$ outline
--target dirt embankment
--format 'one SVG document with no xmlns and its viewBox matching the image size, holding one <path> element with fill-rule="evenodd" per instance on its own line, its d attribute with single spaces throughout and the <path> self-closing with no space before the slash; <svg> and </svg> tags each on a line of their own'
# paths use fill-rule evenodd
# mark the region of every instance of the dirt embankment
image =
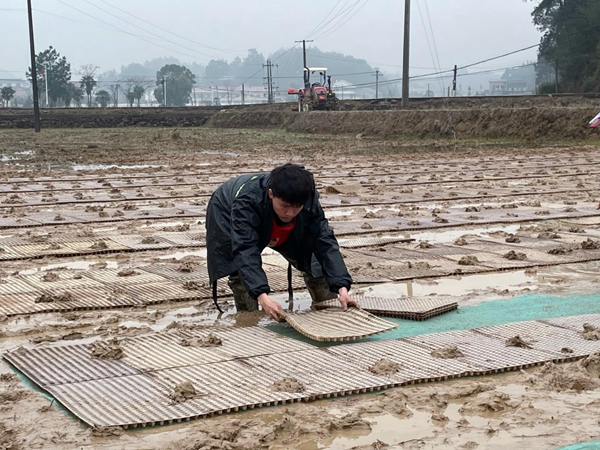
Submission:
<svg viewBox="0 0 600 450">
<path fill-rule="evenodd" d="M 78 108 L 43 110 L 42 125 L 48 128 L 174 127 L 187 127 L 208 125 L 217 128 L 275 128 L 293 132 L 361 135 L 366 136 L 423 138 L 506 139 L 563 141 L 596 139 L 597 133 L 587 127 L 587 123 L 598 111 L 600 100 L 595 96 L 497 97 L 438 99 L 412 99 L 409 109 L 401 109 L 397 99 L 342 101 L 343 111 L 302 113 L 294 112 L 291 104 L 171 108 Z M 0 128 L 33 128 L 32 110 L 7 109 L 0 111 Z"/>
<path fill-rule="evenodd" d="M 220 109 L 210 108 L 199 110 L 188 108 L 175 109 L 139 108 L 99 109 L 101 108 L 87 109 L 80 108 L 78 109 L 57 109 L 42 111 L 41 116 L 42 127 L 53 128 L 100 128 L 131 127 L 135 126 L 144 127 L 176 126 L 181 127 L 205 125 L 208 119 Z M 18 109 L 0 111 L 0 128 L 34 128 L 33 110 Z"/>
<path fill-rule="evenodd" d="M 290 132 L 341 134 L 361 134 L 365 136 L 396 136 L 420 138 L 441 138 L 456 137 L 460 139 L 479 138 L 491 138 L 535 140 L 588 140 L 596 139 L 597 134 L 586 125 L 595 112 L 593 108 L 552 108 L 498 109 L 425 110 L 356 111 L 299 113 L 271 111 L 259 112 L 225 111 L 214 115 L 209 122 L 211 126 L 219 128 L 250 128 L 254 127 L 267 128 L 284 128 Z"/>
</svg>

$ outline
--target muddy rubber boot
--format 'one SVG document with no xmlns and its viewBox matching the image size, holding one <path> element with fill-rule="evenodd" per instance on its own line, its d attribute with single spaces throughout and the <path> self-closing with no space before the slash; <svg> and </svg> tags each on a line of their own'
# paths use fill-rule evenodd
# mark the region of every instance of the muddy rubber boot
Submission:
<svg viewBox="0 0 600 450">
<path fill-rule="evenodd" d="M 324 276 L 318 277 L 316 278 L 309 274 L 303 273 L 304 280 L 307 288 L 311 297 L 313 306 L 317 303 L 333 299 L 337 299 L 337 294 L 330 291 L 327 283 Z"/>
<path fill-rule="evenodd" d="M 228 284 L 233 294 L 235 304 L 237 312 L 244 311 L 250 311 L 250 312 L 258 310 L 258 302 L 252 299 L 246 290 L 239 275 L 229 276 Z"/>
</svg>

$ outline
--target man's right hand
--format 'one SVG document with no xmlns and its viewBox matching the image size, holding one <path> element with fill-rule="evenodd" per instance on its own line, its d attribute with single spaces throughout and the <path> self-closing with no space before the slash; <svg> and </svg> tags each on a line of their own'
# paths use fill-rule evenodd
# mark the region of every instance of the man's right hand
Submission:
<svg viewBox="0 0 600 450">
<path fill-rule="evenodd" d="M 266 294 L 262 294 L 258 297 L 258 301 L 262 308 L 264 312 L 268 315 L 274 320 L 280 322 L 284 321 L 284 316 L 285 314 L 281 305 L 277 302 L 273 300 Z"/>
</svg>

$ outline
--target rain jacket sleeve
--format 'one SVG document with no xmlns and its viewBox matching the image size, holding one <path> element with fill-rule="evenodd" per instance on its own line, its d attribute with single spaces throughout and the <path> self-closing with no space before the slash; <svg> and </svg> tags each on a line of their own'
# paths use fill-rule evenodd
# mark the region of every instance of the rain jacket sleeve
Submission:
<svg viewBox="0 0 600 450">
<path fill-rule="evenodd" d="M 319 193 L 315 192 L 313 207 L 313 226 L 317 227 L 317 238 L 315 251 L 315 255 L 322 267 L 323 272 L 331 292 L 338 293 L 339 289 L 344 287 L 350 290 L 352 282 L 352 279 L 347 269 L 339 249 L 339 245 L 332 230 L 329 225 L 319 201 Z"/>
<path fill-rule="evenodd" d="M 259 227 L 262 225 L 259 213 L 259 206 L 247 190 L 242 190 L 232 203 L 231 220 L 231 240 L 234 263 L 249 295 L 255 300 L 263 293 L 270 293 L 267 277 L 262 267 Z"/>
</svg>

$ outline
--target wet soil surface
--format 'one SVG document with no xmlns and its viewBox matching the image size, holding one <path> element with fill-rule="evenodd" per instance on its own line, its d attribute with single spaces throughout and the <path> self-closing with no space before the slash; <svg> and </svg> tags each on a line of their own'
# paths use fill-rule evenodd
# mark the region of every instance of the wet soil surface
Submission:
<svg viewBox="0 0 600 450">
<path fill-rule="evenodd" d="M 411 242 L 343 250 L 352 273 L 374 279 L 386 273 L 417 274 L 453 264 L 464 271 L 443 277 L 409 278 L 384 284 L 359 286 L 366 294 L 380 296 L 452 296 L 462 306 L 531 293 L 596 293 L 600 262 L 552 259 L 596 254 L 600 240 L 599 217 L 557 217 L 595 210 L 600 158 L 594 147 L 489 150 L 490 144 L 465 143 L 449 152 L 445 143 L 380 140 L 349 136 L 315 136 L 243 130 L 153 130 L 54 130 L 37 137 L 26 131 L 0 131 L 0 291 L 20 276 L 39 276 L 40 302 L 66 303 L 74 290 L 61 288 L 98 270 L 114 270 L 119 283 L 131 283 L 151 265 L 171 264 L 173 272 L 186 276 L 188 290 L 208 289 L 197 275 L 205 272 L 203 209 L 213 188 L 235 174 L 265 170 L 287 161 L 302 163 L 314 170 L 327 215 L 343 242 L 359 231 L 362 237 L 394 236 L 415 239 Z M 4 361 L 0 363 L 0 448 L 21 449 L 222 449 L 267 448 L 275 449 L 504 448 L 547 449 L 596 438 L 600 408 L 600 364 L 596 355 L 579 362 L 545 366 L 509 374 L 392 389 L 381 393 L 263 409 L 132 432 L 115 429 L 87 429 L 58 409 L 57 405 L 22 383 Z M 87 343 L 91 357 L 117 361 L 125 355 L 118 338 L 206 327 L 264 325 L 270 321 L 261 312 L 236 314 L 231 297 L 221 300 L 226 314 L 219 316 L 208 299 L 121 309 L 0 316 L 0 350 Z M 172 387 L 172 402 L 183 403 L 203 394 L 201 387 L 184 383 Z M 75 256 L 36 252 L 61 252 L 73 238 L 88 239 L 82 247 L 98 253 Z M 274 295 L 290 311 L 310 306 L 310 297 L 302 291 L 291 305 L 285 295 Z M 112 250 L 110 236 L 126 238 L 143 247 L 135 252 Z M 180 345 L 219 347 L 220 338 L 215 335 L 181 340 Z M 194 247 L 146 248 L 161 245 L 170 233 L 172 239 L 200 239 Z M 384 358 L 369 369 L 383 375 L 398 371 L 398 365 Z M 265 268 L 285 270 L 285 261 L 272 252 L 264 253 Z M 295 393 L 304 388 L 290 379 L 275 382 L 274 389 Z M 35 258 L 6 259 L 14 245 L 24 246 Z M 599 340 L 600 332 L 591 325 L 580 331 L 589 340 Z M 485 223 L 498 217 L 528 221 L 489 225 Z M 110 222 L 77 223 L 85 215 Z M 461 357 L 447 348 L 438 358 Z M 114 285 L 110 295 L 118 299 L 123 289 Z M 36 222 L 33 228 L 20 227 L 27 221 Z M 178 210 L 192 211 L 198 215 L 177 214 Z M 515 339 L 506 345 L 528 345 Z M 162 218 L 146 216 L 162 210 Z M 495 266 L 508 271 L 493 272 Z"/>
</svg>

